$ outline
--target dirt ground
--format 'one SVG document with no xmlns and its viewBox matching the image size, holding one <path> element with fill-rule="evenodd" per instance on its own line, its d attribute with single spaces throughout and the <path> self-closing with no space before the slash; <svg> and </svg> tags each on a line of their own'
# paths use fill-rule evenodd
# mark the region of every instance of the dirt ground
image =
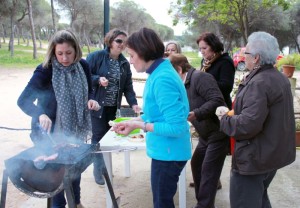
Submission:
<svg viewBox="0 0 300 208">
<path fill-rule="evenodd" d="M 2 174 L 4 167 L 4 160 L 13 156 L 25 149 L 32 146 L 29 136 L 29 131 L 24 129 L 30 129 L 30 118 L 19 109 L 16 103 L 18 97 L 28 81 L 32 74 L 33 69 L 5 69 L 0 66 L 0 169 L 0 181 L 2 185 Z M 124 157 L 123 153 L 113 153 L 114 190 L 116 195 L 121 197 L 120 207 L 129 208 L 148 208 L 152 207 L 152 197 L 150 187 L 150 159 L 146 156 L 145 151 L 135 151 L 131 153 L 131 172 L 132 176 L 128 178 L 124 177 Z M 299 178 L 300 163 L 299 156 L 300 154 L 298 149 L 297 154 L 297 161 L 289 166 L 279 170 L 269 190 L 270 197 L 274 208 L 280 208 L 284 207 L 291 208 L 300 208 L 300 182 Z M 92 173 L 92 165 L 82 175 L 81 190 L 82 204 L 87 208 L 105 207 L 105 188 L 97 185 L 94 181 Z M 46 207 L 46 199 L 42 199 L 30 197 L 16 189 L 10 181 L 8 185 L 6 203 L 6 207 L 11 208 L 41 208 Z M 229 182 L 230 162 L 231 158 L 229 155 L 226 159 L 221 179 L 223 187 L 217 194 L 216 203 L 216 208 L 229 208 Z M 190 208 L 195 205 L 194 192 L 192 188 L 187 187 L 187 203 L 186 207 Z M 187 177 L 186 182 L 188 183 L 192 181 L 190 166 L 188 162 L 187 167 Z M 178 207 L 178 192 L 175 198 L 176 207 Z M 14 130 L 9 130 L 2 127 L 7 127 L 14 128 Z M 194 146 L 197 141 L 193 140 Z"/>
</svg>

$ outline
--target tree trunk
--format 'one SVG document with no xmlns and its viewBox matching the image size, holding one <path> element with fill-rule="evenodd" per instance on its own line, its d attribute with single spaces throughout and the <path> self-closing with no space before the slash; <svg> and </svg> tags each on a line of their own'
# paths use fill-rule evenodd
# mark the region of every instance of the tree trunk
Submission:
<svg viewBox="0 0 300 208">
<path fill-rule="evenodd" d="M 86 45 L 88 49 L 88 53 L 90 53 L 90 47 L 88 39 L 86 35 L 86 32 L 84 28 L 83 30 L 83 37 L 85 41 Z"/>
<path fill-rule="evenodd" d="M 14 55 L 14 25 L 15 11 L 15 7 L 11 9 L 11 18 L 10 16 L 11 22 L 10 21 L 11 27 L 11 34 L 9 44 L 9 49 L 11 53 L 11 57 L 15 56 Z"/>
<path fill-rule="evenodd" d="M 36 59 L 37 57 L 36 41 L 34 26 L 34 24 L 32 14 L 32 4 L 31 0 L 27 0 L 28 7 L 28 11 L 30 24 L 31 31 L 31 35 L 33 43 L 33 59 Z"/>
<path fill-rule="evenodd" d="M 40 33 L 38 33 L 38 38 L 37 36 L 39 43 L 39 48 L 42 49 L 42 42 L 40 37 Z"/>
<path fill-rule="evenodd" d="M 55 12 L 53 0 L 51 0 L 51 5 L 52 15 L 53 27 L 55 33 L 57 30 L 55 22 Z"/>
<path fill-rule="evenodd" d="M 5 45 L 6 41 L 6 32 L 5 28 L 3 24 L 0 25 L 2 25 L 3 33 L 3 42 Z"/>
</svg>

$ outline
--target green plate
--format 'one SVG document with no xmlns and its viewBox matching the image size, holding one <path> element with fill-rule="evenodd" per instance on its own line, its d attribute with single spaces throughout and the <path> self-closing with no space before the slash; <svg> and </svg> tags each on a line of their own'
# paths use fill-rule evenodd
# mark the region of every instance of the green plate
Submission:
<svg viewBox="0 0 300 208">
<path fill-rule="evenodd" d="M 125 117 L 121 117 L 117 118 L 113 121 L 116 123 L 128 120 L 132 119 L 131 118 Z M 138 129 L 133 129 L 135 130 L 131 131 L 129 135 L 136 134 L 140 133 L 140 128 L 136 128 Z M 119 136 L 123 136 L 124 135 L 116 134 Z"/>
</svg>

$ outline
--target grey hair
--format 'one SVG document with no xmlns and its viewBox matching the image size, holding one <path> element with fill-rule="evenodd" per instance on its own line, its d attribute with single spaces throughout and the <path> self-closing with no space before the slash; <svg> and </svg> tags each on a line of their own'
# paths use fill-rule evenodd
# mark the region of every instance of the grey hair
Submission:
<svg viewBox="0 0 300 208">
<path fill-rule="evenodd" d="M 251 53 L 256 55 L 256 54 L 260 55 L 260 65 L 270 64 L 274 65 L 276 63 L 276 59 L 280 52 L 278 42 L 276 38 L 270 34 L 265 32 L 255 32 L 251 34 L 248 38 L 248 43 L 247 45 Z"/>
<path fill-rule="evenodd" d="M 165 49 L 166 50 L 168 46 L 168 45 L 172 44 L 176 45 L 177 51 L 180 55 L 182 52 L 181 47 L 179 43 L 175 41 L 170 41 L 166 44 Z"/>
</svg>

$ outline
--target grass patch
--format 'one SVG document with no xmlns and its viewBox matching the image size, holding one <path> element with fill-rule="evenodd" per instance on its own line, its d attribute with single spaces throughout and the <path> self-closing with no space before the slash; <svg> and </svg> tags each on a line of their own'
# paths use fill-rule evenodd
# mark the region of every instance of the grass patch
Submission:
<svg viewBox="0 0 300 208">
<path fill-rule="evenodd" d="M 2 43 L 1 45 L 0 52 L 0 66 L 8 68 L 35 68 L 35 67 L 43 62 L 47 49 L 48 48 L 39 48 L 39 43 L 37 43 L 37 59 L 33 59 L 33 49 L 32 45 L 28 46 L 24 43 L 23 43 L 19 45 L 14 45 L 14 55 L 12 58 L 9 50 L 8 52 L 8 40 L 6 43 Z M 201 58 L 199 57 L 197 52 L 184 52 L 186 53 L 182 53 L 187 57 L 189 61 L 192 66 L 198 69 L 200 67 L 201 63 Z M 86 57 L 88 54 L 88 50 L 86 46 L 82 48 L 83 53 L 83 57 Z M 96 47 L 90 47 L 90 51 L 92 52 L 100 49 Z M 123 54 L 127 57 L 128 55 L 125 50 Z M 43 41 L 43 47 L 45 47 L 47 43 Z"/>
<path fill-rule="evenodd" d="M 14 51 L 14 55 L 12 58 L 10 53 L 11 52 L 6 49 L 1 48 L 0 51 L 0 66 L 1 66 L 9 68 L 21 68 L 26 67 L 30 68 L 35 67 L 39 64 L 43 62 L 44 58 L 45 55 L 43 54 L 37 53 L 37 59 L 33 59 L 33 53 L 31 52 L 32 53 L 21 51 L 16 50 Z"/>
</svg>

